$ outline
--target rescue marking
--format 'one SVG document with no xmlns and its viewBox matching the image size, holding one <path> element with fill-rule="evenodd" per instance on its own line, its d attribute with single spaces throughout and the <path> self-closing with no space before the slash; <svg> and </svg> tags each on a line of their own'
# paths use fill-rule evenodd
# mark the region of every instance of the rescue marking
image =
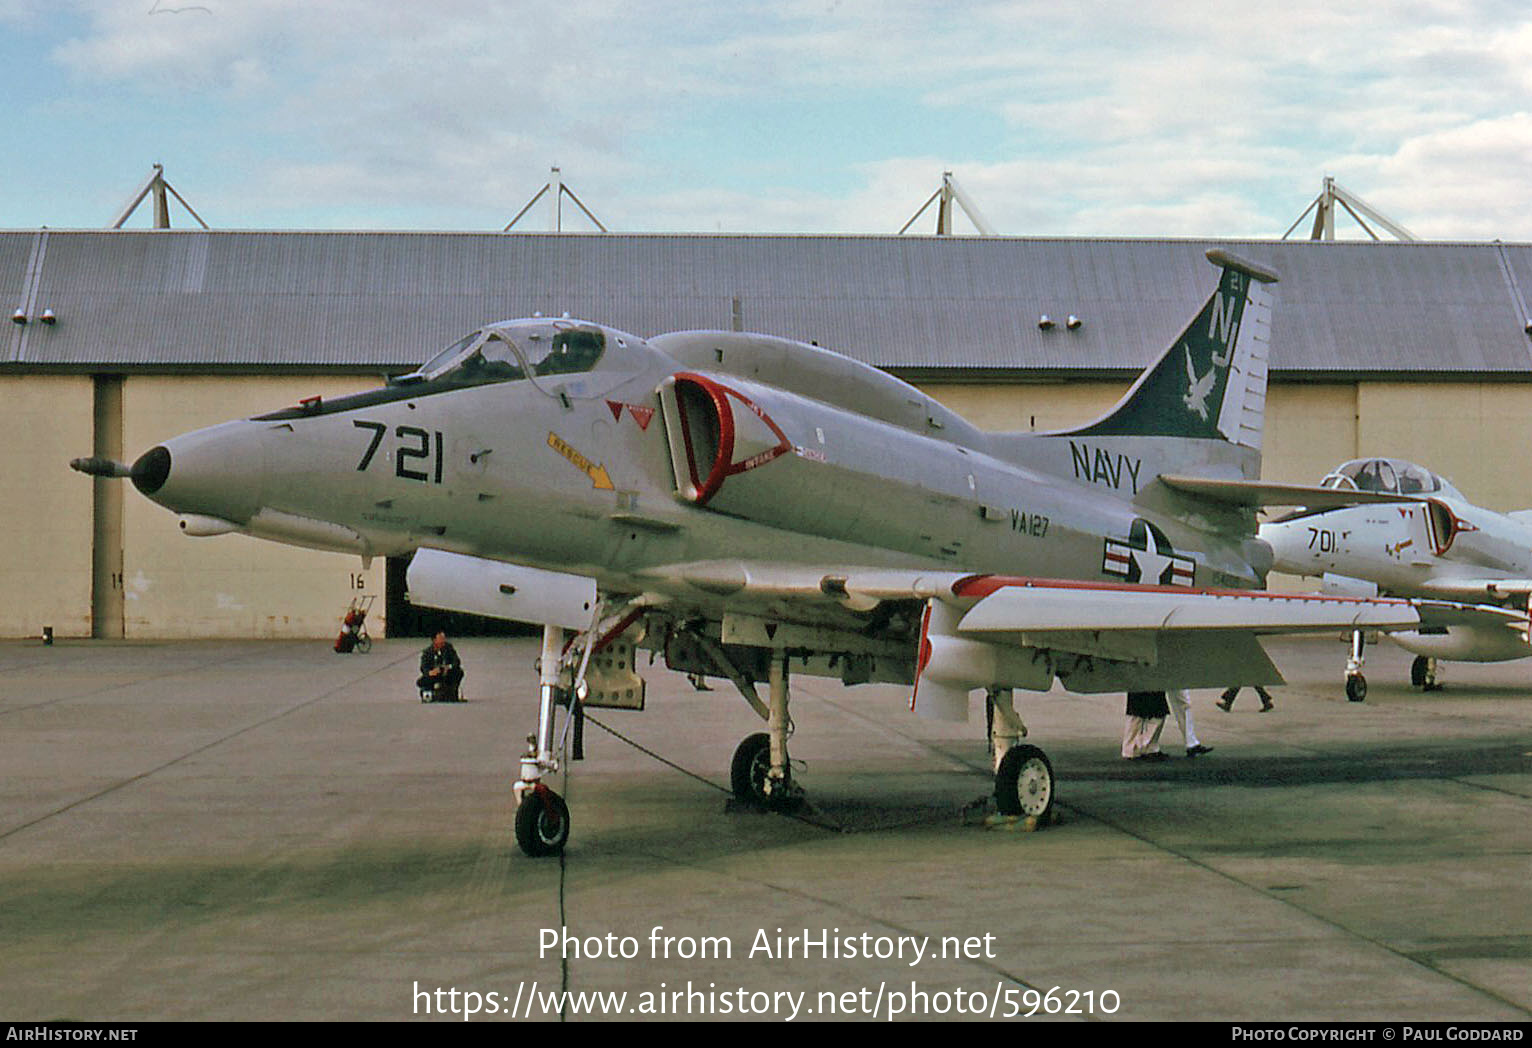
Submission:
<svg viewBox="0 0 1532 1048">
<path fill-rule="evenodd" d="M 580 453 L 557 436 L 554 432 L 550 431 L 547 440 L 548 445 L 589 477 L 595 489 L 615 490 L 614 485 L 604 465 L 593 464 Z"/>
</svg>

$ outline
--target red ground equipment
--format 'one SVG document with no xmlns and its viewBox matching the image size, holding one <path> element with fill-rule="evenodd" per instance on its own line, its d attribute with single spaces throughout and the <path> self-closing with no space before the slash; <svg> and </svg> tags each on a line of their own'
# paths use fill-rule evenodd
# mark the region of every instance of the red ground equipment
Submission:
<svg viewBox="0 0 1532 1048">
<path fill-rule="evenodd" d="M 353 598 L 344 616 L 341 629 L 334 646 L 334 652 L 344 654 L 353 652 L 365 654 L 371 650 L 372 641 L 366 629 L 365 620 L 375 599 L 375 595 L 363 595 Z"/>
</svg>

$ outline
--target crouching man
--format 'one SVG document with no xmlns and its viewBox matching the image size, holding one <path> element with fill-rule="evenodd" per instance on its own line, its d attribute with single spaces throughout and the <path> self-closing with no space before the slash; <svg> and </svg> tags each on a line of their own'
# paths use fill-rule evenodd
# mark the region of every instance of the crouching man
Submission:
<svg viewBox="0 0 1532 1048">
<path fill-rule="evenodd" d="M 464 675 L 460 659 L 454 648 L 448 641 L 444 631 L 438 631 L 429 647 L 422 652 L 420 663 L 420 675 L 417 684 L 423 702 L 454 702 L 460 699 L 459 691 Z"/>
</svg>

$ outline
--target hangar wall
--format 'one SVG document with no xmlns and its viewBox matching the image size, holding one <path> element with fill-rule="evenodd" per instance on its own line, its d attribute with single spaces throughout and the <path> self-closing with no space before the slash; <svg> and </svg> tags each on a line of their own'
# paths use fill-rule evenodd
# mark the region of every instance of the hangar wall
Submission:
<svg viewBox="0 0 1532 1048">
<path fill-rule="evenodd" d="M 174 515 L 133 493 L 124 506 L 125 633 L 127 637 L 318 637 L 334 634 L 350 598 L 359 592 L 382 594 L 384 567 L 381 557 L 365 572 L 359 558 L 299 549 L 237 535 L 190 539 L 179 532 Z M 315 394 L 330 396 L 376 385 L 353 377 L 224 377 L 129 375 L 123 391 L 123 430 L 126 455 L 134 456 L 167 438 L 191 429 L 273 410 Z M 374 619 L 368 627 L 381 635 L 384 625 Z"/>
<path fill-rule="evenodd" d="M 1527 423 L 1532 417 L 1532 391 L 1522 384 L 1480 383 L 1424 384 L 1394 381 L 1363 384 L 1358 390 L 1358 440 L 1368 454 L 1385 454 L 1422 463 L 1446 477 L 1470 500 L 1502 512 L 1532 508 L 1532 457 L 1526 453 Z"/>
<path fill-rule="evenodd" d="M 0 441 L 9 452 L 0 480 L 0 528 L 5 536 L 4 554 L 0 558 L 0 636 L 39 636 L 44 625 L 52 625 L 59 636 L 91 636 L 93 483 L 67 471 L 69 458 L 91 454 L 93 434 L 93 383 L 89 375 L 0 376 Z"/>
<path fill-rule="evenodd" d="M 121 624 L 103 635 L 140 639 L 177 638 L 307 638 L 333 635 L 351 597 L 362 592 L 380 596 L 368 628 L 382 636 L 384 562 L 380 557 L 365 571 L 359 558 L 298 549 L 236 535 L 189 539 L 178 531 L 175 516 L 133 492 L 128 481 L 90 480 L 67 469 L 68 460 L 93 451 L 93 377 L 33 375 L 0 378 L 0 431 L 14 446 L 34 449 L 0 483 L 9 548 L 0 576 L 0 636 L 36 637 L 49 625 L 58 637 L 90 637 L 101 619 Z M 121 454 L 129 460 L 166 438 L 191 429 L 282 407 L 314 394 L 332 396 L 377 384 L 354 377 L 270 376 L 266 377 L 131 375 L 121 379 Z M 106 581 L 122 604 L 118 615 L 105 614 L 100 598 L 92 614 L 92 484 L 121 488 L 120 578 Z"/>
</svg>

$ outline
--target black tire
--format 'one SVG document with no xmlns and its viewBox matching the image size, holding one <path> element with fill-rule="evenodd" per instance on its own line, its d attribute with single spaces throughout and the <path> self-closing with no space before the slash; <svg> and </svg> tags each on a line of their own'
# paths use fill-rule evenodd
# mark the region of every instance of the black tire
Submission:
<svg viewBox="0 0 1532 1048">
<path fill-rule="evenodd" d="M 1345 687 L 1346 695 L 1349 701 L 1358 703 L 1364 701 L 1367 693 L 1367 684 L 1365 679 L 1362 675 L 1358 674 L 1353 676 L 1348 676 Z"/>
<path fill-rule="evenodd" d="M 366 634 L 362 634 L 358 636 L 354 650 L 358 653 L 365 654 L 371 651 L 372 647 L 372 640 L 370 636 Z"/>
<path fill-rule="evenodd" d="M 562 852 L 570 832 L 570 818 L 567 804 L 556 792 L 546 789 L 536 789 L 524 796 L 515 816 L 515 833 L 518 845 L 527 856 L 536 858 Z"/>
<path fill-rule="evenodd" d="M 1412 686 L 1423 689 L 1427 688 L 1429 663 L 1426 656 L 1416 656 L 1411 664 L 1410 677 Z"/>
<path fill-rule="evenodd" d="M 770 799 L 765 790 L 765 783 L 770 770 L 770 737 L 765 733 L 754 733 L 744 738 L 735 751 L 731 764 L 731 787 L 736 800 L 763 808 L 770 807 Z"/>
<path fill-rule="evenodd" d="M 1055 796 L 1055 780 L 1051 764 L 1042 750 L 1032 745 L 1021 744 L 1013 747 L 1006 753 L 995 776 L 995 799 L 1000 815 L 1036 817 L 1040 826 L 1045 824 L 1052 812 Z"/>
</svg>

